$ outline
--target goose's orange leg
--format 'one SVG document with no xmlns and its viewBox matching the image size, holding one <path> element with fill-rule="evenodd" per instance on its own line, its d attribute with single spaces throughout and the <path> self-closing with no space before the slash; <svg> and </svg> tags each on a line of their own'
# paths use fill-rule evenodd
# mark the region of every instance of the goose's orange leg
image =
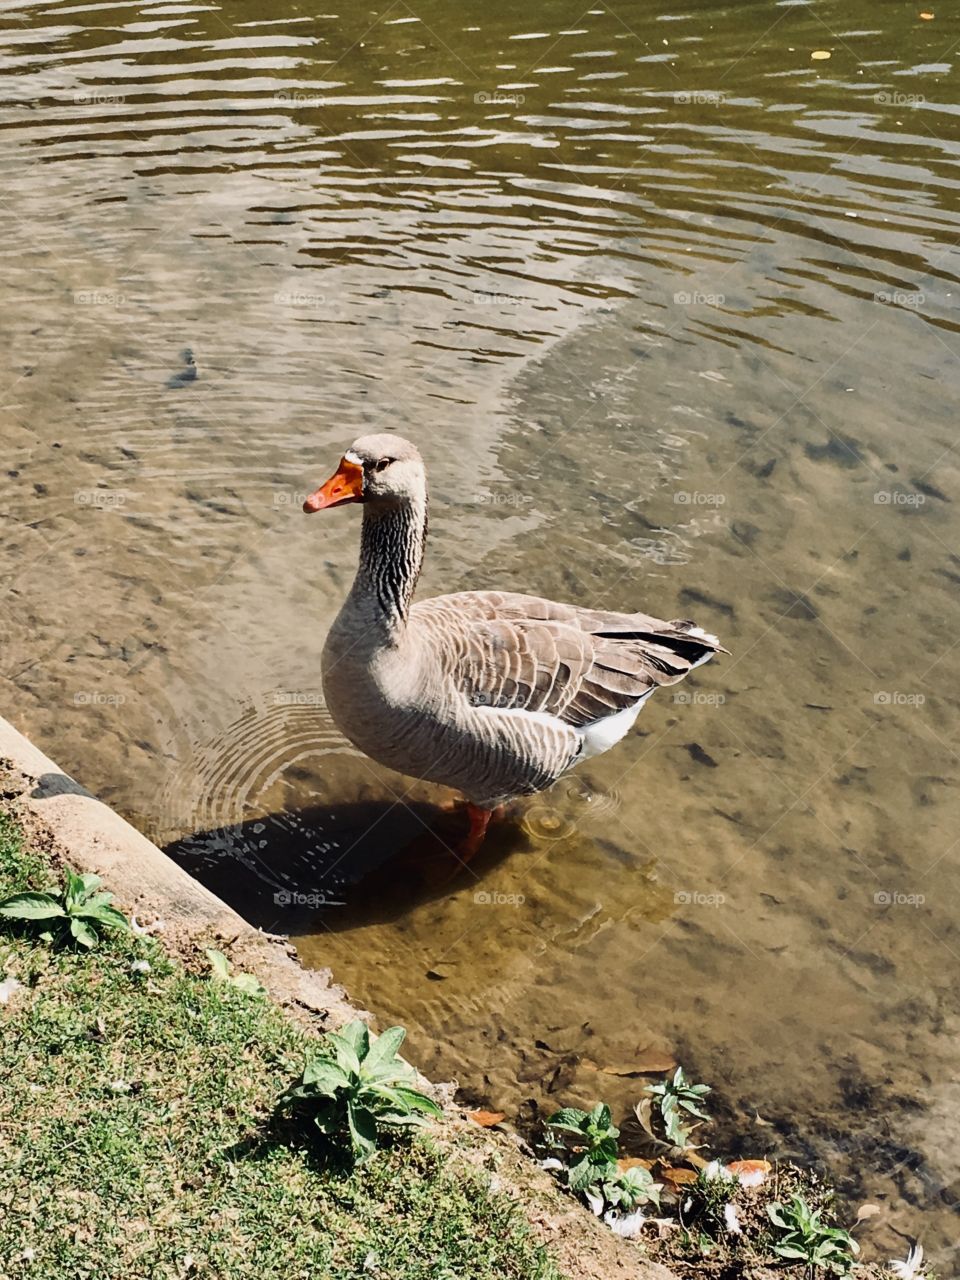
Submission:
<svg viewBox="0 0 960 1280">
<path fill-rule="evenodd" d="M 505 815 L 506 807 L 501 805 L 492 810 L 480 808 L 462 798 L 452 803 L 439 806 L 444 809 L 464 809 L 469 821 L 468 831 L 453 842 L 435 832 L 425 832 L 401 853 L 394 863 L 395 867 L 405 867 L 423 873 L 433 879 L 439 871 L 441 880 L 454 878 L 476 855 L 483 844 L 490 822 Z"/>
<path fill-rule="evenodd" d="M 456 852 L 462 863 L 468 863 L 476 854 L 483 844 L 491 818 L 503 816 L 504 806 L 499 806 L 494 810 L 480 808 L 467 800 L 466 809 L 469 820 L 469 829 L 466 835 L 456 846 Z"/>
</svg>

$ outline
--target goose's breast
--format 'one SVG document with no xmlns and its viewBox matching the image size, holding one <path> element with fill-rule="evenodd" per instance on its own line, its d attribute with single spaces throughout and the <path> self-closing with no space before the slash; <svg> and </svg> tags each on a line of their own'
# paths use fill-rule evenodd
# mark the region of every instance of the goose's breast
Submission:
<svg viewBox="0 0 960 1280">
<path fill-rule="evenodd" d="M 332 632 L 324 649 L 322 669 L 324 695 L 330 715 L 341 732 L 357 747 L 373 758 L 397 768 L 407 771 L 407 752 L 405 744 L 427 732 L 429 706 L 421 694 L 418 666 L 391 648 L 370 652 L 360 643 L 346 644 Z"/>
</svg>

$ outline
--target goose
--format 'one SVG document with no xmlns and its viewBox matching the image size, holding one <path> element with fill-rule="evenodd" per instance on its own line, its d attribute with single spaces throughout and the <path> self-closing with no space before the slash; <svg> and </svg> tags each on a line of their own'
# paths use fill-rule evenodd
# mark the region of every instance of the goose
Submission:
<svg viewBox="0 0 960 1280">
<path fill-rule="evenodd" d="M 322 655 L 322 687 L 330 716 L 347 739 L 368 757 L 403 774 L 455 789 L 465 797 L 470 829 L 454 851 L 466 863 L 481 847 L 492 813 L 510 800 L 544 791 L 576 764 L 609 750 L 629 732 L 645 702 L 659 686 L 676 683 L 723 648 L 716 637 L 687 620 L 663 621 L 643 613 L 610 612 L 507 591 L 473 590 L 413 601 L 427 537 L 428 501 L 425 465 L 415 445 L 394 434 L 369 434 L 356 439 L 343 455 L 335 473 L 303 502 L 307 514 L 358 502 L 363 507 L 358 570 L 353 585 L 328 633 Z"/>
</svg>

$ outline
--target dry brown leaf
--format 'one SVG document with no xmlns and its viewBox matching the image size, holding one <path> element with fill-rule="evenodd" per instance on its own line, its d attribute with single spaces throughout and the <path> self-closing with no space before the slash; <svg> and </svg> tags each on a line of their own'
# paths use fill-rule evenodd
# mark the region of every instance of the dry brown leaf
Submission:
<svg viewBox="0 0 960 1280">
<path fill-rule="evenodd" d="M 634 1056 L 637 1070 L 643 1074 L 661 1074 L 674 1071 L 678 1064 L 676 1058 L 670 1050 L 652 1045 L 637 1050 Z"/>
<path fill-rule="evenodd" d="M 479 1126 L 487 1128 L 495 1126 L 505 1119 L 505 1113 L 494 1112 L 485 1110 L 467 1111 L 466 1116 Z"/>
<path fill-rule="evenodd" d="M 859 1207 L 856 1217 L 857 1223 L 868 1219 L 880 1213 L 881 1209 L 880 1206 L 874 1203 L 865 1203 Z"/>
<path fill-rule="evenodd" d="M 634 1112 L 640 1124 L 647 1134 L 660 1146 L 668 1145 L 656 1135 L 652 1126 L 652 1108 L 653 1104 L 651 1098 L 643 1098 L 635 1105 Z"/>
<path fill-rule="evenodd" d="M 673 1167 L 667 1166 L 660 1169 L 659 1174 L 662 1178 L 677 1190 L 684 1186 L 688 1186 L 697 1182 L 698 1176 L 694 1170 L 680 1167 Z"/>
<path fill-rule="evenodd" d="M 649 1170 L 653 1167 L 654 1161 L 646 1159 L 634 1157 L 622 1157 L 617 1160 L 618 1169 L 625 1171 L 634 1167 L 642 1167 Z"/>
<path fill-rule="evenodd" d="M 827 60 L 831 58 L 831 52 L 826 50 L 816 50 L 811 53 L 811 60 Z"/>
<path fill-rule="evenodd" d="M 697 1169 L 702 1169 L 707 1167 L 709 1161 L 698 1154 L 692 1149 L 688 1148 L 684 1153 L 684 1158 Z"/>
<path fill-rule="evenodd" d="M 596 1068 L 602 1073 L 619 1077 L 627 1078 L 650 1074 L 662 1074 L 671 1069 L 668 1060 L 661 1058 L 653 1065 L 649 1066 L 633 1062 L 603 1065 Z"/>
<path fill-rule="evenodd" d="M 637 1050 L 627 1061 L 601 1065 L 586 1057 L 582 1058 L 580 1065 L 584 1068 L 619 1077 L 628 1078 L 644 1075 L 659 1075 L 676 1070 L 677 1063 L 670 1051 L 649 1046 Z"/>
</svg>

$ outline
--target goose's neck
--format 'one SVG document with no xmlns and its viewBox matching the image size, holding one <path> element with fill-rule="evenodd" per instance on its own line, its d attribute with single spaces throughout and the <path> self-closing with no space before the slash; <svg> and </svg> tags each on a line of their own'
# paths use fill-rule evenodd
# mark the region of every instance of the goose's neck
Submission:
<svg viewBox="0 0 960 1280">
<path fill-rule="evenodd" d="M 359 565 L 352 592 L 355 601 L 391 634 L 405 627 L 410 604 L 422 565 L 427 528 L 427 505 L 425 497 L 384 507 L 374 503 L 364 508 Z"/>
</svg>

